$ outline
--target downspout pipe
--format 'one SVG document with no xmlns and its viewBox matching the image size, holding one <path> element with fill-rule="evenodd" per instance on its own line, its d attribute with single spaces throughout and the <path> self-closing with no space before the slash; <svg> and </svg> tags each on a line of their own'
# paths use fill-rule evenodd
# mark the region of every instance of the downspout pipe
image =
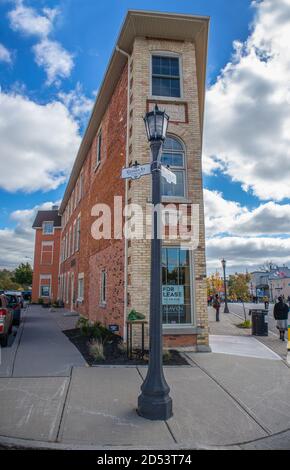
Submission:
<svg viewBox="0 0 290 470">
<path fill-rule="evenodd" d="M 121 49 L 117 44 L 115 50 L 127 57 L 128 68 L 127 72 L 128 76 L 127 81 L 128 81 L 127 86 L 127 125 L 126 146 L 126 167 L 130 166 L 129 165 L 129 129 L 130 109 L 129 111 L 130 103 L 130 63 L 131 55 L 125 51 Z M 124 314 L 123 335 L 124 341 L 127 341 L 127 330 L 126 326 L 127 312 L 127 295 L 128 291 L 127 287 L 128 277 L 128 260 L 127 262 L 128 254 L 128 242 L 126 237 L 124 241 L 125 246 L 124 253 L 125 260 L 124 261 Z M 126 178 L 125 183 L 125 205 L 127 205 L 128 197 L 128 181 Z"/>
</svg>

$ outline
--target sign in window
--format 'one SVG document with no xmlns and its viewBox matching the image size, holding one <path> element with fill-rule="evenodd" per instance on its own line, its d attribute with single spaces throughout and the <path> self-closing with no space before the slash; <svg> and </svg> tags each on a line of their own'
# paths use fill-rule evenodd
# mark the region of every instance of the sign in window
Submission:
<svg viewBox="0 0 290 470">
<path fill-rule="evenodd" d="M 191 275 L 190 254 L 189 250 L 180 249 L 179 247 L 163 247 L 162 252 L 162 305 L 163 323 L 172 325 L 177 324 L 192 324 L 192 309 L 191 286 Z"/>
</svg>

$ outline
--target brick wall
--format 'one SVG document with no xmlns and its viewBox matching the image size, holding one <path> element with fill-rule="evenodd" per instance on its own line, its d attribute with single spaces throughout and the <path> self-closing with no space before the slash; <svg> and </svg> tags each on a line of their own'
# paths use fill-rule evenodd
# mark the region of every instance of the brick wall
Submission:
<svg viewBox="0 0 290 470">
<path fill-rule="evenodd" d="M 84 179 L 84 195 L 78 206 L 70 218 L 63 232 L 63 238 L 79 214 L 81 218 L 81 229 L 80 250 L 63 263 L 61 267 L 61 272 L 74 273 L 74 288 L 77 294 L 77 287 L 78 273 L 84 273 L 84 302 L 80 304 L 75 303 L 72 308 L 93 321 L 98 320 L 107 324 L 120 324 L 120 334 L 123 334 L 124 312 L 124 240 L 105 239 L 95 240 L 91 234 L 91 227 L 97 217 L 91 215 L 91 209 L 98 203 L 107 204 L 111 209 L 113 215 L 114 196 L 119 196 L 124 204 L 125 192 L 125 182 L 120 178 L 122 166 L 125 166 L 126 150 L 127 116 L 127 65 L 123 71 L 103 118 L 100 128 L 102 132 L 101 161 L 96 168 L 96 152 L 98 129 L 94 140 L 83 165 Z M 107 271 L 107 305 L 100 305 L 100 276 L 103 269 Z M 113 216 L 112 218 L 112 234 L 114 230 Z M 70 301 L 65 305 L 70 309 Z"/>
</svg>

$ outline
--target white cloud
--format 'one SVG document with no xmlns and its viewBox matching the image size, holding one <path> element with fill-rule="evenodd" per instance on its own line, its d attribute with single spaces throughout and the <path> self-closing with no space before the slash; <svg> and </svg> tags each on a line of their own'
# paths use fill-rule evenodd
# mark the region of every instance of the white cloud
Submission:
<svg viewBox="0 0 290 470">
<path fill-rule="evenodd" d="M 39 42 L 32 47 L 34 53 L 36 62 L 38 66 L 43 67 L 47 75 L 47 85 L 59 85 L 61 79 L 69 77 L 74 66 L 73 55 L 65 49 L 58 41 L 50 39 L 49 35 L 53 32 L 55 19 L 60 12 L 58 8 L 43 8 L 41 15 L 33 8 L 25 6 L 22 0 L 15 1 L 15 8 L 8 13 L 8 17 L 10 21 L 10 25 L 13 30 L 28 35 L 36 36 L 40 38 Z"/>
<path fill-rule="evenodd" d="M 0 43 L 0 62 L 5 62 L 9 64 L 13 63 L 12 62 L 12 57 L 11 53 L 4 45 Z"/>
<path fill-rule="evenodd" d="M 61 92 L 58 93 L 58 97 L 65 105 L 69 110 L 72 115 L 77 119 L 81 120 L 86 119 L 91 112 L 94 104 L 94 100 L 86 97 L 83 92 L 82 85 L 78 82 L 74 90 L 67 93 Z"/>
<path fill-rule="evenodd" d="M 216 191 L 205 190 L 205 218 L 207 238 L 207 265 L 209 271 L 222 268 L 220 261 L 224 256 L 228 261 L 229 271 L 242 271 L 255 269 L 264 264 L 268 259 L 279 265 L 290 262 L 290 205 L 269 202 L 251 210 L 234 201 L 225 200 L 222 194 Z"/>
<path fill-rule="evenodd" d="M 217 269 L 221 269 L 221 259 L 226 258 L 229 272 L 240 271 L 245 272 L 246 268 L 249 271 L 254 270 L 265 263 L 265 261 L 270 260 L 276 265 L 290 264 L 290 238 L 285 239 L 283 238 L 264 237 L 260 238 L 254 237 L 215 237 L 207 240 L 207 264 L 208 272 Z"/>
<path fill-rule="evenodd" d="M 54 83 L 58 86 L 60 82 L 60 78 L 66 78 L 70 76 L 74 64 L 73 60 L 73 56 L 61 46 L 61 44 L 56 41 L 52 41 L 46 38 L 42 40 L 32 48 L 35 54 L 35 59 L 37 64 L 45 69 L 47 76 L 47 84 L 50 85 Z"/>
<path fill-rule="evenodd" d="M 19 94 L 8 94 L 0 91 L 0 187 L 9 191 L 22 190 L 28 192 L 39 190 L 48 190 L 57 188 L 66 178 L 69 173 L 81 140 L 78 125 L 62 102 L 56 101 L 43 105 L 38 104 Z"/>
<path fill-rule="evenodd" d="M 205 218 L 207 237 L 218 235 L 225 233 L 232 235 L 239 235 L 248 236 L 255 235 L 259 236 L 264 235 L 273 235 L 290 234 L 290 204 L 278 204 L 273 201 L 263 204 L 252 210 L 242 206 L 237 202 L 224 199 L 221 192 L 204 189 L 205 211 Z"/>
<path fill-rule="evenodd" d="M 279 201 L 290 196 L 289 173 L 283 170 L 290 168 L 290 61 L 286 59 L 289 55 L 290 29 L 290 0 L 265 0 L 261 2 L 252 2 L 257 12 L 250 36 L 244 44 L 236 41 L 234 45 L 235 55 L 222 71 L 216 82 L 207 93 L 207 107 L 205 125 L 204 168 L 206 172 L 214 171 L 219 168 L 234 180 L 241 183 L 245 191 L 251 190 L 262 200 L 273 199 Z"/>
<path fill-rule="evenodd" d="M 42 14 L 38 14 L 34 8 L 28 7 L 24 5 L 22 0 L 15 1 L 15 8 L 8 13 L 8 17 L 10 21 L 11 28 L 15 31 L 23 33 L 29 35 L 33 35 L 46 37 L 53 29 L 53 23 L 55 18 L 58 13 L 57 9 L 44 8 L 42 11 Z"/>
<path fill-rule="evenodd" d="M 0 230 L 0 269 L 6 268 L 9 269 L 13 269 L 22 262 L 29 262 L 31 265 L 33 261 L 34 245 L 34 231 L 32 228 L 32 224 L 38 210 L 49 210 L 53 205 L 58 203 L 47 202 L 27 210 L 18 210 L 11 213 L 10 217 L 16 224 L 15 228 L 11 229 L 5 228 Z"/>
</svg>

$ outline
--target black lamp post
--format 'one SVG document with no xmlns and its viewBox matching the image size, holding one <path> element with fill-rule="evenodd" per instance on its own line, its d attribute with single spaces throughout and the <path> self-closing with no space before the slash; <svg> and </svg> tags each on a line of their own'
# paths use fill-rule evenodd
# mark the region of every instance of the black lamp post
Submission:
<svg viewBox="0 0 290 470">
<path fill-rule="evenodd" d="M 152 203 L 154 208 L 153 221 L 153 227 L 151 247 L 151 274 L 150 297 L 150 330 L 149 363 L 147 375 L 141 387 L 141 393 L 138 399 L 138 412 L 142 417 L 153 420 L 168 420 L 172 415 L 172 400 L 169 395 L 170 389 L 165 379 L 163 371 L 162 320 L 162 313 L 161 290 L 162 281 L 161 260 L 161 214 L 159 211 L 161 200 L 161 153 L 162 145 L 165 139 L 169 118 L 165 112 L 159 110 L 156 104 L 153 111 L 147 113 L 144 119 L 148 140 L 150 144 L 152 156 L 151 171 L 152 169 Z"/>
<path fill-rule="evenodd" d="M 226 277 L 226 260 L 224 259 L 221 261 L 223 269 L 224 283 L 224 290 L 225 300 L 224 313 L 229 313 L 228 303 L 227 294 Z"/>
</svg>

